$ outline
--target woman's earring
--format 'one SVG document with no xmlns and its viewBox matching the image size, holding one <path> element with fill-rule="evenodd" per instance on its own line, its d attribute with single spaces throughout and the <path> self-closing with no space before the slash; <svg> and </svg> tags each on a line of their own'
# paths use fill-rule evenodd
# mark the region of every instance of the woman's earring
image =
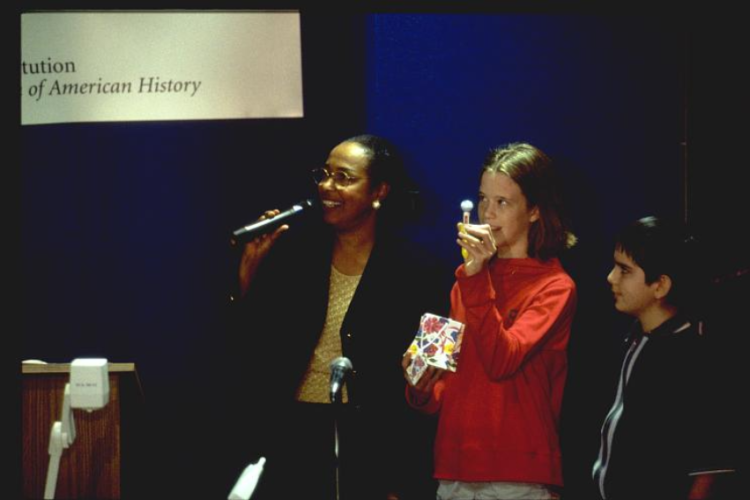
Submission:
<svg viewBox="0 0 750 500">
<path fill-rule="evenodd" d="M 381 206 L 381 204 L 380 200 L 377 200 L 377 199 L 372 202 L 372 206 L 374 210 L 378 210 Z"/>
</svg>

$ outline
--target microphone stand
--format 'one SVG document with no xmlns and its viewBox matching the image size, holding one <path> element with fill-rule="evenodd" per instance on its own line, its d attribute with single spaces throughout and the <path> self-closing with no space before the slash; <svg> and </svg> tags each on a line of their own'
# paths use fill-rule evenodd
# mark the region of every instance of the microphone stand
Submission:
<svg viewBox="0 0 750 500">
<path fill-rule="evenodd" d="M 333 409 L 334 431 L 335 478 L 335 499 L 340 500 L 340 470 L 339 447 L 339 442 L 338 423 L 339 415 L 343 408 L 340 395 L 341 389 L 340 387 L 339 390 L 330 394 Z"/>
<path fill-rule="evenodd" d="M 352 362 L 347 358 L 341 357 L 334 360 L 331 364 L 331 384 L 329 393 L 333 411 L 334 429 L 335 481 L 335 499 L 339 500 L 340 496 L 340 471 L 339 442 L 338 421 L 343 412 L 343 406 L 342 402 L 343 394 L 343 386 L 347 375 L 352 368 Z"/>
</svg>

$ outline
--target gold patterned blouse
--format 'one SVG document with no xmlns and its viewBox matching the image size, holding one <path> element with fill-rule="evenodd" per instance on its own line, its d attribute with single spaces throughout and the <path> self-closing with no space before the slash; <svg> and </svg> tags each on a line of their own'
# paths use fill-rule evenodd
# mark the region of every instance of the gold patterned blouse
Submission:
<svg viewBox="0 0 750 500">
<path fill-rule="evenodd" d="M 332 264 L 330 278 L 328 308 L 323 330 L 296 395 L 297 401 L 312 403 L 330 403 L 330 364 L 332 360 L 342 355 L 340 332 L 343 321 L 359 282 L 362 275 L 349 276 L 341 273 Z M 342 402 L 348 402 L 346 386 L 342 390 Z"/>
</svg>

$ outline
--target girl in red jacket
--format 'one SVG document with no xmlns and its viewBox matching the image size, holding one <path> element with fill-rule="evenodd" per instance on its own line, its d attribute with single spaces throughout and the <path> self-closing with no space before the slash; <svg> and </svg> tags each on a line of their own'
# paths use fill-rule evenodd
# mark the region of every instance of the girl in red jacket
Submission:
<svg viewBox="0 0 750 500">
<path fill-rule="evenodd" d="M 549 157 L 530 144 L 514 143 L 491 151 L 482 168 L 478 205 L 479 225 L 465 224 L 456 243 L 465 250 L 465 262 L 456 269 L 456 281 L 451 293 L 451 318 L 466 324 L 457 372 L 451 373 L 431 366 L 415 385 L 407 385 L 408 404 L 423 412 L 440 414 L 434 452 L 438 499 L 557 499 L 562 485 L 561 458 L 558 436 L 559 415 L 567 369 L 566 350 L 576 303 L 576 285 L 560 265 L 557 254 L 576 243 L 561 212 L 560 198 Z M 409 363 L 408 353 L 402 362 L 405 370 Z"/>
</svg>

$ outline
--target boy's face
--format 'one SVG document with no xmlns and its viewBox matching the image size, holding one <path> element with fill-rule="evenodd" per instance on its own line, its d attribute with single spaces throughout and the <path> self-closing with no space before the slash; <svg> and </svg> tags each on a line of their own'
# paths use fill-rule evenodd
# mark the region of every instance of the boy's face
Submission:
<svg viewBox="0 0 750 500">
<path fill-rule="evenodd" d="M 617 248 L 614 253 L 614 266 L 607 278 L 614 295 L 616 309 L 621 312 L 641 319 L 649 312 L 659 307 L 660 301 L 655 294 L 658 286 L 658 281 L 650 285 L 646 283 L 645 274 L 642 268 L 635 263 L 629 256 Z"/>
</svg>

